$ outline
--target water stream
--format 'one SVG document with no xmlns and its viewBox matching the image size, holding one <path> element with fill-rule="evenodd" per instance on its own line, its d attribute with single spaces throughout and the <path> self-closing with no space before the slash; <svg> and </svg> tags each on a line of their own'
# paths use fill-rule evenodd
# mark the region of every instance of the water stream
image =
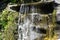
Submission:
<svg viewBox="0 0 60 40">
<path fill-rule="evenodd" d="M 34 31 L 33 32 L 33 27 L 41 27 L 39 25 L 35 25 L 33 22 L 36 22 L 34 20 L 36 19 L 34 18 L 38 19 L 38 21 L 41 19 L 39 13 L 35 13 L 35 7 L 34 6 L 30 6 L 30 7 L 23 4 L 21 4 L 19 15 L 18 26 L 18 33 L 19 37 L 18 40 L 35 40 L 37 38 L 42 36 L 42 34 L 38 33 Z M 26 15 L 22 20 L 22 18 L 24 14 L 28 14 L 29 15 Z M 29 11 L 29 10 L 32 12 L 30 14 Z M 37 17 L 35 17 L 36 15 Z M 37 31 L 37 30 L 36 29 L 36 31 Z M 30 8 L 30 9 L 29 9 L 29 8 Z"/>
</svg>

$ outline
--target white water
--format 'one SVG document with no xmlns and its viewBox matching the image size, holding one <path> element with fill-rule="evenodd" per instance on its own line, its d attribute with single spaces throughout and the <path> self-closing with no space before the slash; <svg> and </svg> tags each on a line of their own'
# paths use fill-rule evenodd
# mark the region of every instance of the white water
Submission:
<svg viewBox="0 0 60 40">
<path fill-rule="evenodd" d="M 39 15 L 38 13 L 34 13 L 35 9 L 33 5 L 31 8 L 32 13 L 30 15 L 31 19 L 28 18 L 28 16 L 24 17 L 24 21 L 22 22 L 20 22 L 21 18 L 21 17 L 23 14 L 24 13 L 25 13 L 29 10 L 26 10 L 26 6 L 25 8 L 24 4 L 21 4 L 19 16 L 18 25 L 19 23 L 18 28 L 18 33 L 19 37 L 18 40 L 33 40 L 37 38 L 42 36 L 42 34 L 38 33 L 37 33 L 31 29 L 33 28 L 31 27 L 37 26 L 33 24 L 34 19 L 34 15 Z M 28 6 L 27 8 L 29 9 Z M 40 15 L 39 17 L 40 20 Z M 37 27 L 39 26 L 38 24 Z M 21 29 L 21 30 L 20 31 L 20 29 Z"/>
</svg>

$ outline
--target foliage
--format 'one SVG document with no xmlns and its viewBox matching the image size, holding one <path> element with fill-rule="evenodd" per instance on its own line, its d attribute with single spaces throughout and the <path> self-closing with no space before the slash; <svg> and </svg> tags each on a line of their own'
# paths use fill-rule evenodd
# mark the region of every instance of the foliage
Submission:
<svg viewBox="0 0 60 40">
<path fill-rule="evenodd" d="M 7 3 L 11 2 L 12 3 L 20 3 L 22 1 L 20 0 L 0 0 L 2 2 Z"/>
<path fill-rule="evenodd" d="M 0 40 L 2 40 L 2 33 L 0 33 Z"/>
<path fill-rule="evenodd" d="M 9 4 L 9 2 L 14 3 L 19 3 L 19 4 L 23 2 L 26 3 L 37 2 L 42 0 L 1 0 L 1 2 L 6 2 L 4 3 L 8 2 Z"/>
<path fill-rule="evenodd" d="M 3 34 L 4 32 L 4 38 L 2 39 L 9 40 L 15 40 L 14 33 L 13 33 L 17 26 L 16 22 L 17 20 L 16 19 L 18 16 L 18 12 L 13 12 L 9 11 L 6 9 L 5 9 L 0 16 L 0 24 L 4 31 Z"/>
<path fill-rule="evenodd" d="M 15 3 L 17 1 L 15 0 L 9 0 L 13 3 Z"/>
</svg>

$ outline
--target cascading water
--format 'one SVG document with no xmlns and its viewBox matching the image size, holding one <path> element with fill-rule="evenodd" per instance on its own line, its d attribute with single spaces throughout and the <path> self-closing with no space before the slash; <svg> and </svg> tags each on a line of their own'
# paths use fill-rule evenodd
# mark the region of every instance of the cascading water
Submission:
<svg viewBox="0 0 60 40">
<path fill-rule="evenodd" d="M 21 4 L 19 15 L 18 26 L 18 33 L 19 37 L 18 40 L 29 40 L 29 32 L 28 34 L 29 30 L 29 25 L 30 21 L 25 17 L 23 16 L 25 12 L 26 13 L 27 13 L 29 8 L 23 4 Z M 23 19 L 21 18 L 24 17 Z"/>
<path fill-rule="evenodd" d="M 19 37 L 18 40 L 36 40 L 36 38 L 40 38 L 41 37 L 42 38 L 42 35 L 40 31 L 37 33 L 38 30 L 36 28 L 41 27 L 39 24 L 40 23 L 40 19 L 42 19 L 42 16 L 45 16 L 40 14 L 41 14 L 36 12 L 36 8 L 32 5 L 31 6 L 28 6 L 24 4 L 21 4 L 21 6 L 20 5 L 19 20 L 18 20 L 18 35 L 19 35 Z M 48 25 L 44 23 L 43 25 L 44 27 L 47 27 Z M 43 22 L 45 21 L 47 23 L 45 17 L 44 17 Z M 60 20 L 59 18 L 58 20 Z M 33 30 L 35 30 L 34 32 Z M 60 40 L 60 39 L 57 39 Z M 36 17 L 36 16 L 38 16 Z M 37 22 L 36 21 L 37 20 Z M 35 23 L 36 23 L 36 24 Z M 40 33 L 39 33 L 40 32 Z M 38 39 L 39 40 L 39 39 Z M 40 39 L 41 40 L 41 39 Z"/>
<path fill-rule="evenodd" d="M 19 37 L 18 40 L 35 40 L 36 38 L 41 37 L 43 35 L 34 31 L 38 31 L 38 30 L 33 31 L 33 27 L 37 27 L 38 28 L 38 27 L 41 27 L 39 25 L 35 25 L 34 23 L 37 22 L 33 20 L 36 20 L 37 19 L 38 22 L 41 18 L 40 18 L 41 17 L 40 14 L 36 12 L 36 8 L 34 6 L 28 6 L 24 4 L 21 4 L 21 6 L 20 5 L 19 20 L 18 20 L 18 35 L 19 35 Z M 29 16 L 29 15 L 31 15 Z M 35 18 L 37 18 L 35 19 Z M 30 12 L 29 11 L 30 11 Z M 30 18 L 29 18 L 30 17 Z M 36 23 L 37 24 L 37 23 Z M 35 28 L 34 28 L 35 29 Z"/>
</svg>

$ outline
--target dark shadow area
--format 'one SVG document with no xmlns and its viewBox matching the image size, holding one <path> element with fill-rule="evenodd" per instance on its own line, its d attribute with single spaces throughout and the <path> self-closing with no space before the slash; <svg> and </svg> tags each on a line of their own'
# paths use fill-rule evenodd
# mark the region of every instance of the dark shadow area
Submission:
<svg viewBox="0 0 60 40">
<path fill-rule="evenodd" d="M 37 2 L 42 0 L 33 0 L 33 2 Z"/>
<path fill-rule="evenodd" d="M 40 14 L 48 14 L 53 12 L 54 8 L 58 6 L 58 4 L 54 2 L 43 2 L 45 3 L 41 3 L 37 5 L 33 5 L 35 6 L 39 9 L 41 10 L 38 10 L 42 13 Z M 11 8 L 11 9 L 16 11 L 19 12 L 20 8 L 20 6 L 13 6 L 9 8 Z M 30 6 L 32 6 L 32 5 L 28 5 L 30 11 Z"/>
<path fill-rule="evenodd" d="M 0 32 L 2 28 L 2 25 L 0 25 Z"/>
<path fill-rule="evenodd" d="M 60 24 L 60 21 L 56 21 L 57 24 Z"/>
<path fill-rule="evenodd" d="M 20 6 L 13 6 L 9 8 L 13 10 L 19 12 L 20 8 Z"/>
<path fill-rule="evenodd" d="M 37 28 L 37 33 L 39 33 L 46 34 L 46 30 L 43 28 Z"/>
<path fill-rule="evenodd" d="M 4 1 L 0 0 L 0 12 L 1 12 L 6 8 L 8 3 L 10 2 L 8 1 Z"/>
<path fill-rule="evenodd" d="M 25 4 L 26 3 L 29 3 L 41 1 L 42 0 L 23 0 Z"/>
<path fill-rule="evenodd" d="M 38 33 L 45 34 L 46 34 L 46 29 L 42 28 L 39 28 L 33 27 L 32 30 Z"/>
<path fill-rule="evenodd" d="M 43 15 L 44 14 L 48 14 L 53 12 L 54 8 L 58 6 L 58 4 L 54 2 L 45 2 L 47 3 L 42 3 L 38 5 L 38 9 L 39 7 Z"/>
</svg>

